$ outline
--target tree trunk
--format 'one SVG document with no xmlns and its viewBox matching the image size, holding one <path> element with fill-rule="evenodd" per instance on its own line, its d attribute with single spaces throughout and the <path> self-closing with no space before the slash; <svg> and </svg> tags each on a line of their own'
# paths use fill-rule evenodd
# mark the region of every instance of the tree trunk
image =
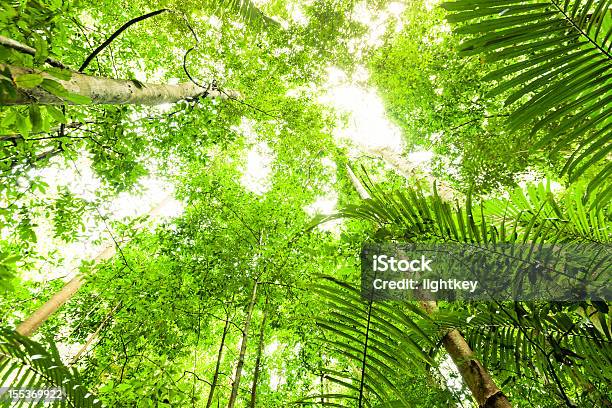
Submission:
<svg viewBox="0 0 612 408">
<path fill-rule="evenodd" d="M 267 315 L 268 297 L 266 297 L 263 316 L 260 331 L 259 338 L 259 342 L 256 360 L 254 371 L 254 375 L 253 380 L 251 391 L 250 408 L 255 408 L 256 401 L 257 397 L 257 388 L 261 365 L 262 351 L 263 351 L 265 336 L 265 331 L 267 319 Z"/>
<path fill-rule="evenodd" d="M 505 395 L 496 385 L 487 371 L 475 357 L 473 352 L 459 331 L 455 329 L 447 333 L 442 339 L 442 343 L 445 349 L 448 353 L 458 369 L 464 382 L 468 387 L 476 400 L 480 408 L 513 408 Z M 436 301 L 421 301 L 421 307 L 429 314 L 433 314 L 438 308 Z"/>
<path fill-rule="evenodd" d="M 256 280 L 253 285 L 253 289 L 245 320 L 241 342 L 239 358 L 236 367 L 230 398 L 228 404 L 228 408 L 233 408 L 237 398 L 241 376 L 244 363 L 247 346 L 249 329 L 256 300 L 258 282 Z"/>
<path fill-rule="evenodd" d="M 464 382 L 468 387 L 476 400 L 480 408 L 513 408 L 503 393 L 496 385 L 490 375 L 482 365 L 475 357 L 473 352 L 461 334 L 458 330 L 452 330 L 443 337 L 442 342 L 444 347 L 457 367 L 461 375 Z M 361 184 L 348 164 L 346 168 L 352 183 L 354 187 L 363 200 L 370 198 L 369 194 Z M 422 301 L 421 306 L 429 315 L 437 310 L 437 303 L 433 301 Z"/>
<path fill-rule="evenodd" d="M 79 273 L 64 285 L 60 291 L 56 293 L 23 322 L 17 326 L 16 331 L 20 334 L 29 337 L 54 313 L 80 289 L 84 282 L 83 277 Z M 116 252 L 115 246 L 108 246 L 94 259 L 98 262 L 112 258 Z"/>
<path fill-rule="evenodd" d="M 87 75 L 71 71 L 71 78 L 67 80 L 60 80 L 47 73 L 35 69 L 4 65 L 0 63 L 0 69 L 9 69 L 13 79 L 26 74 L 39 74 L 45 79 L 53 80 L 62 85 L 68 93 L 88 98 L 92 101 L 87 104 L 122 104 L 155 105 L 166 103 L 173 103 L 181 100 L 205 96 L 223 98 L 227 96 L 216 89 L 209 91 L 191 82 L 182 83 L 177 85 L 145 84 L 129 80 L 120 80 Z M 73 102 L 63 99 L 44 89 L 40 85 L 33 88 L 24 88 L 16 85 L 16 95 L 10 95 L 6 92 L 0 95 L 0 105 L 27 105 L 32 104 L 51 105 L 74 104 Z M 229 95 L 236 96 L 235 92 Z"/>
<path fill-rule="evenodd" d="M 361 199 L 365 200 L 370 198 L 370 195 L 358 179 L 354 173 L 351 167 L 347 164 L 346 167 L 347 172 L 350 179 L 350 180 Z"/>
<path fill-rule="evenodd" d="M 455 329 L 446 334 L 442 340 L 443 345 L 457 367 L 465 383 L 481 408 L 512 408 L 511 404 L 503 393 L 496 385 L 490 375 L 482 365 L 475 357 L 473 352 L 459 331 Z"/>
<path fill-rule="evenodd" d="M 207 399 L 206 408 L 210 408 L 212 405 L 214 393 L 218 380 L 222 358 L 223 353 L 223 349 L 225 345 L 225 341 L 228 330 L 229 324 L 229 316 L 227 316 L 225 322 L 223 330 L 221 342 L 219 348 L 217 360 L 213 377 L 211 384 L 210 392 Z"/>
<path fill-rule="evenodd" d="M 79 290 L 84 283 L 83 277 L 78 274 L 63 286 L 61 290 L 54 295 L 16 328 L 16 332 L 24 336 L 29 337 L 54 313 Z M 94 262 L 97 263 L 111 258 L 116 254 L 116 245 L 112 245 L 107 247 L 95 257 Z M 164 199 L 161 203 L 150 211 L 147 215 L 152 216 L 156 216 L 165 205 L 168 199 Z"/>
</svg>

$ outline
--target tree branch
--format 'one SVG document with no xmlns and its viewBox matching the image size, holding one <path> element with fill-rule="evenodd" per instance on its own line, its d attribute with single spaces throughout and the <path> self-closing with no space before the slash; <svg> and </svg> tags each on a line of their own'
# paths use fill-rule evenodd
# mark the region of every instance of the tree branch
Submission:
<svg viewBox="0 0 612 408">
<path fill-rule="evenodd" d="M 94 58 L 102 51 L 116 38 L 124 31 L 132 25 L 146 19 L 160 14 L 167 11 L 171 11 L 168 9 L 161 9 L 135 18 L 129 21 L 124 24 L 90 54 L 86 59 L 81 66 L 78 71 L 83 72 Z"/>
<path fill-rule="evenodd" d="M 29 55 L 34 56 L 36 55 L 36 49 L 35 49 L 10 38 L 0 35 L 0 45 L 4 46 Z M 54 59 L 50 58 L 46 58 L 45 62 L 52 66 L 59 68 L 68 69 L 65 65 L 58 61 Z"/>
</svg>

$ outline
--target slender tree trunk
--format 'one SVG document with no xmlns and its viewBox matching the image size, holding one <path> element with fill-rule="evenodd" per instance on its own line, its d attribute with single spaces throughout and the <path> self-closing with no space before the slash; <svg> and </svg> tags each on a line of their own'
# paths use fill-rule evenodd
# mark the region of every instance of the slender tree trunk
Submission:
<svg viewBox="0 0 612 408">
<path fill-rule="evenodd" d="M 254 371 L 253 381 L 251 391 L 250 408 L 255 408 L 256 401 L 257 397 L 257 389 L 258 381 L 261 369 L 261 365 L 262 353 L 264 345 L 265 335 L 265 331 L 267 319 L 268 309 L 267 311 L 268 301 L 268 297 L 266 297 L 263 316 L 259 336 L 259 342 L 256 360 Z"/>
<path fill-rule="evenodd" d="M 324 372 L 321 372 L 320 379 L 320 396 L 321 394 L 320 402 L 322 407 L 326 406 L 325 405 L 325 398 L 322 396 L 325 395 L 327 393 L 325 388 L 324 379 L 325 379 Z"/>
<path fill-rule="evenodd" d="M 84 283 L 83 275 L 78 274 L 66 284 L 46 302 L 24 321 L 16 327 L 16 331 L 20 334 L 28 337 L 34 334 L 37 329 L 54 313 L 76 293 Z M 109 246 L 99 253 L 94 261 L 98 262 L 112 258 L 115 254 L 116 250 L 114 246 Z"/>
<path fill-rule="evenodd" d="M 444 347 L 457 367 L 461 375 L 464 382 L 468 387 L 476 400 L 480 408 L 513 408 L 507 398 L 503 393 L 496 385 L 487 371 L 475 357 L 473 352 L 461 334 L 458 330 L 452 330 L 443 337 L 442 342 Z M 366 199 L 370 198 L 369 194 L 361 184 L 348 164 L 346 168 L 352 183 L 362 199 Z M 437 303 L 433 301 L 424 301 L 420 303 L 424 310 L 430 314 L 437 310 Z"/>
<path fill-rule="evenodd" d="M 458 330 L 454 329 L 447 333 L 442 339 L 442 343 L 445 349 L 448 353 L 458 369 L 464 382 L 468 387 L 481 408 L 511 408 L 512 406 L 502 391 L 498 388 L 488 372 L 476 358 L 474 353 Z M 422 301 L 421 306 L 429 315 L 438 310 L 438 304 L 434 301 Z"/>
<path fill-rule="evenodd" d="M 106 316 L 104 320 L 100 324 L 95 331 L 95 332 L 90 335 L 85 343 L 74 356 L 71 360 L 69 364 L 71 366 L 77 363 L 81 357 L 87 350 L 91 344 L 95 341 L 105 324 L 111 319 L 113 315 L 121 306 L 121 302 L 119 302 Z"/>
<path fill-rule="evenodd" d="M 481 408 L 511 408 L 512 406 L 504 394 L 497 386 L 487 371 L 478 360 L 460 332 L 455 329 L 446 334 L 442 340 L 443 345 L 457 367 L 465 383 Z"/>
<path fill-rule="evenodd" d="M 151 84 L 145 84 L 129 80 L 120 80 L 87 75 L 71 71 L 71 78 L 67 80 L 60 80 L 47 73 L 34 69 L 0 64 L 0 69 L 9 69 L 14 79 L 26 74 L 37 74 L 48 80 L 53 80 L 63 86 L 68 93 L 88 98 L 92 101 L 87 104 L 122 104 L 155 105 L 166 103 L 173 103 L 184 99 L 197 98 L 202 96 L 223 98 L 227 96 L 217 90 L 207 90 L 191 82 L 182 83 L 177 85 Z M 32 88 L 25 88 L 16 86 L 16 95 L 10 95 L 6 92 L 0 95 L 0 105 L 26 105 L 33 104 L 50 105 L 75 104 L 53 94 L 39 85 Z"/>
<path fill-rule="evenodd" d="M 222 335 L 221 342 L 219 348 L 215 369 L 206 405 L 206 408 L 210 408 L 212 406 L 213 398 L 217 383 L 220 371 L 220 367 L 222 359 L 223 351 L 228 330 L 229 326 L 229 316 L 227 316 L 225 322 Z"/>
<path fill-rule="evenodd" d="M 351 167 L 347 164 L 346 167 L 347 172 L 351 182 L 356 191 L 360 197 L 361 199 L 365 200 L 370 198 L 370 195 L 358 179 L 354 173 Z"/>
<path fill-rule="evenodd" d="M 249 329 L 252 318 L 253 311 L 257 296 L 258 281 L 254 281 L 252 293 L 245 320 L 241 342 L 239 358 L 236 367 L 230 398 L 228 404 L 228 408 L 233 408 L 237 398 L 241 376 L 245 358 L 247 346 Z"/>
<path fill-rule="evenodd" d="M 27 337 L 31 336 L 43 323 L 65 303 L 77 292 L 84 283 L 83 277 L 78 274 L 64 285 L 60 291 L 56 293 L 46 302 L 16 328 L 16 332 Z M 95 263 L 110 259 L 115 255 L 117 249 L 115 245 L 110 245 L 97 255 L 94 260 Z M 162 202 L 148 213 L 149 217 L 157 215 L 167 202 L 165 198 Z"/>
</svg>

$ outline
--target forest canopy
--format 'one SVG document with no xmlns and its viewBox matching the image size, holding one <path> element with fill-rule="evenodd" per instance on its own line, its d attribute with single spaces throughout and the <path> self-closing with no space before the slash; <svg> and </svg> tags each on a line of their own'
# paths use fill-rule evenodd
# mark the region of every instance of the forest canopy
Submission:
<svg viewBox="0 0 612 408">
<path fill-rule="evenodd" d="M 165 0 L 0 0 L 0 406 L 133 407 L 612 407 L 612 349 L 610 220 L 612 124 L 612 0 L 422 0 L 404 1 Z M 444 294 L 414 298 L 374 296 L 366 265 L 370 248 L 392 248 L 402 255 L 413 249 L 469 248 L 470 262 L 484 281 L 509 282 L 504 289 L 534 294 L 551 273 L 559 273 L 561 286 L 582 278 L 582 286 L 535 296 L 463 298 Z M 447 288 L 478 288 L 477 282 L 454 280 Z M 421 266 L 431 264 L 420 251 Z"/>
</svg>

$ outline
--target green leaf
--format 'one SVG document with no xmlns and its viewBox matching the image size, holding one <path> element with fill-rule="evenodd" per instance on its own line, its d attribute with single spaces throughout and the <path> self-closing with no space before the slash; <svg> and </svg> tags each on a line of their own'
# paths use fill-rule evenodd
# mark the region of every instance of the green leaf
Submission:
<svg viewBox="0 0 612 408">
<path fill-rule="evenodd" d="M 90 104 L 92 101 L 92 99 L 88 97 L 72 93 L 67 93 L 64 97 L 64 99 L 79 105 Z"/>
<path fill-rule="evenodd" d="M 10 109 L 5 115 L 2 119 L 0 123 L 1 127 L 7 128 L 15 122 L 17 118 L 17 111 L 14 109 Z"/>
<path fill-rule="evenodd" d="M 68 92 L 66 90 L 60 83 L 56 81 L 51 79 L 46 78 L 42 81 L 41 86 L 42 88 L 56 96 L 60 97 L 60 98 L 65 96 Z"/>
<path fill-rule="evenodd" d="M 39 74 L 24 74 L 19 76 L 14 79 L 15 84 L 19 87 L 28 89 L 33 88 L 39 85 L 43 82 L 43 76 Z"/>
<path fill-rule="evenodd" d="M 32 131 L 35 132 L 41 131 L 40 130 L 42 126 L 42 118 L 41 114 L 40 109 L 37 105 L 31 105 L 29 108 L 29 119 L 32 127 Z"/>
<path fill-rule="evenodd" d="M 72 73 L 70 70 L 53 67 L 47 67 L 43 70 L 46 72 L 57 79 L 66 81 L 71 79 L 72 75 Z"/>
<path fill-rule="evenodd" d="M 32 128 L 32 126 L 30 122 L 29 116 L 27 116 L 22 114 L 18 114 L 16 118 L 15 127 L 24 138 L 28 137 Z"/>
<path fill-rule="evenodd" d="M 45 79 L 40 86 L 49 92 L 57 96 L 63 100 L 69 101 L 75 104 L 88 104 L 93 101 L 89 98 L 81 95 L 70 93 L 58 82 L 54 80 L 49 79 Z"/>
<path fill-rule="evenodd" d="M 43 64 L 49 55 L 47 42 L 43 38 L 36 34 L 35 39 L 35 47 L 36 51 L 35 56 L 35 63 L 38 65 Z"/>
<path fill-rule="evenodd" d="M 49 105 L 45 107 L 46 110 L 50 115 L 53 119 L 61 123 L 67 123 L 67 121 L 64 114 L 63 114 L 62 110 L 54 106 L 50 105 Z"/>
</svg>

